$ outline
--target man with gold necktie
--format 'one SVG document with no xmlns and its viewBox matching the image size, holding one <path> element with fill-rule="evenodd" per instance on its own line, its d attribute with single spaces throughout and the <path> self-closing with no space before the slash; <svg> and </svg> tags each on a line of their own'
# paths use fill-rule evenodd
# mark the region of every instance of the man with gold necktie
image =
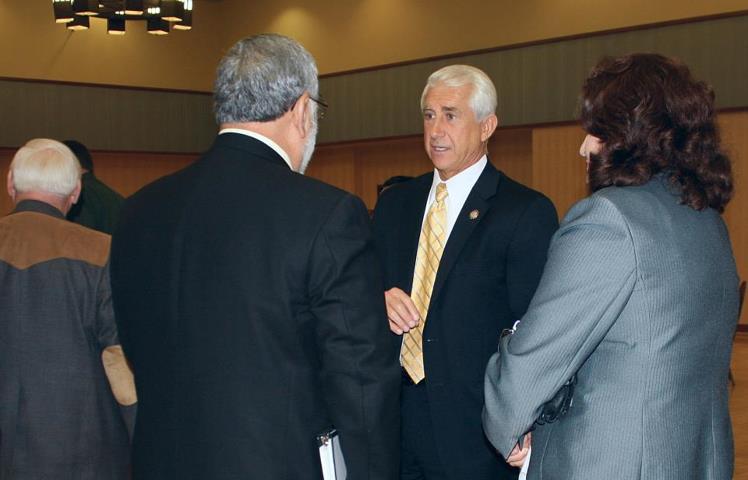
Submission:
<svg viewBox="0 0 748 480">
<path fill-rule="evenodd" d="M 507 328 L 525 312 L 542 272 L 550 239 L 559 224 L 554 206 L 545 196 L 510 179 L 487 160 L 487 144 L 497 126 L 495 86 L 484 72 L 471 66 L 451 65 L 431 74 L 421 97 L 425 149 L 435 168 L 433 172 L 388 189 L 378 201 L 374 215 L 375 241 L 383 268 L 389 325 L 399 346 L 403 380 L 401 404 L 401 480 L 492 480 L 516 478 L 518 470 L 507 465 L 485 439 L 480 422 L 483 403 L 483 376 L 488 359 L 495 350 L 501 330 Z"/>
</svg>

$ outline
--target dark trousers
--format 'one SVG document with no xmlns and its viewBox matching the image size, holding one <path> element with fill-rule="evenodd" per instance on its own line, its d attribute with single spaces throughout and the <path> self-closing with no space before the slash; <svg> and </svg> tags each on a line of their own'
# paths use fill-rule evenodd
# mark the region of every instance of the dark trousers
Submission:
<svg viewBox="0 0 748 480">
<path fill-rule="evenodd" d="M 400 480 L 448 480 L 438 453 L 429 410 L 427 390 L 424 381 L 414 386 L 408 379 L 404 377 L 401 398 L 401 457 Z"/>
</svg>

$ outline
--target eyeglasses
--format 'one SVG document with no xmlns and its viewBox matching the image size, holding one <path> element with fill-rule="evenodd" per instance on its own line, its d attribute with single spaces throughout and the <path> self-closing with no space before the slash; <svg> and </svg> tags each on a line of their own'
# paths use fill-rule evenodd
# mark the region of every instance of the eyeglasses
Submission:
<svg viewBox="0 0 748 480">
<path fill-rule="evenodd" d="M 317 112 L 317 119 L 320 120 L 324 118 L 329 105 L 325 102 L 321 96 L 316 98 L 310 94 L 308 97 L 318 105 Z"/>
</svg>

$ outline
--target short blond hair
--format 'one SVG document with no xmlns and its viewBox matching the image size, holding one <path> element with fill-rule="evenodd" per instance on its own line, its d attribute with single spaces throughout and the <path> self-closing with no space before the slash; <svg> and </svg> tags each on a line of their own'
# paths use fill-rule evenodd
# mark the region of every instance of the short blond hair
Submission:
<svg viewBox="0 0 748 480">
<path fill-rule="evenodd" d="M 33 192 L 46 192 L 64 197 L 69 195 L 74 191 L 81 176 L 81 168 L 78 160 L 69 148 L 60 142 L 49 139 L 32 139 L 17 151 L 10 166 L 13 177 L 13 184 L 16 191 L 20 193 Z"/>
</svg>

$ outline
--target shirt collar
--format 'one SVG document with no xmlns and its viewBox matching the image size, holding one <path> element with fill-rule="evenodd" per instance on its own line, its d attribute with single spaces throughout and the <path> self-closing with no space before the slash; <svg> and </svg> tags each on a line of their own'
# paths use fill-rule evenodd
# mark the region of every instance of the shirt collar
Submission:
<svg viewBox="0 0 748 480">
<path fill-rule="evenodd" d="M 235 128 L 226 128 L 219 131 L 219 135 L 226 133 L 236 133 L 251 137 L 265 144 L 272 149 L 282 158 L 292 171 L 295 171 L 289 156 L 279 145 L 269 138 L 263 135 L 253 131 Z"/>
<path fill-rule="evenodd" d="M 23 200 L 18 203 L 12 213 L 29 212 L 34 212 L 49 215 L 61 219 L 66 219 L 63 213 L 55 207 L 47 203 L 41 201 L 28 199 L 29 200 Z"/>
<path fill-rule="evenodd" d="M 465 169 L 447 180 L 441 180 L 438 170 L 434 168 L 434 172 L 431 191 L 435 192 L 436 186 L 440 183 L 447 183 L 447 192 L 458 191 L 465 191 L 469 193 L 472 188 L 477 181 L 487 164 L 487 156 L 484 154 L 476 163 Z"/>
</svg>

